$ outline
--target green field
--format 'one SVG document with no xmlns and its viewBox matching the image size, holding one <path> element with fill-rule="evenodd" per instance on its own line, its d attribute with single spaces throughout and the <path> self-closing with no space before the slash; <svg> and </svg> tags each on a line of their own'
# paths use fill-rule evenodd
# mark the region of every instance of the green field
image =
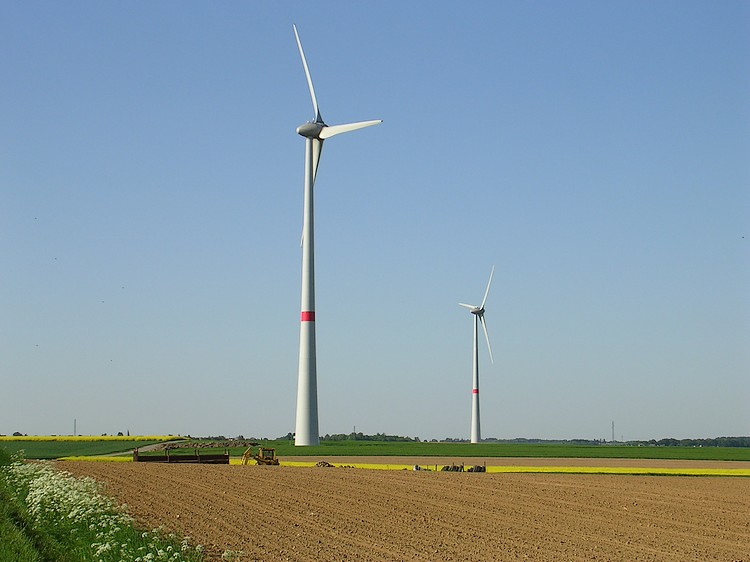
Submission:
<svg viewBox="0 0 750 562">
<path fill-rule="evenodd" d="M 306 456 L 322 458 L 345 456 L 408 456 L 431 457 L 521 457 L 544 458 L 609 458 L 654 459 L 715 460 L 746 461 L 750 460 L 750 448 L 712 447 L 644 447 L 618 446 L 585 446 L 561 444 L 435 443 L 356 441 L 323 441 L 320 446 L 308 447 L 296 447 L 288 440 L 262 441 L 261 446 L 275 448 L 278 456 Z M 229 448 L 230 455 L 234 457 L 243 455 L 244 447 Z M 184 452 L 192 453 L 192 448 Z"/>
<path fill-rule="evenodd" d="M 25 459 L 54 459 L 67 456 L 84 456 L 103 455 L 122 452 L 130 454 L 134 448 L 161 442 L 162 441 L 129 441 L 125 440 L 115 441 L 41 441 L 37 440 L 29 441 L 15 440 L 11 441 L 0 441 L 0 449 L 4 449 L 11 454 L 23 450 Z"/>
<path fill-rule="evenodd" d="M 545 458 L 624 458 L 714 460 L 750 460 L 750 448 L 718 448 L 660 447 L 598 446 L 576 446 L 564 444 L 512 444 L 482 443 L 478 444 L 462 443 L 419 443 L 339 441 L 325 442 L 316 447 L 295 447 L 287 441 L 273 443 L 278 455 L 333 456 L 420 456 L 475 457 L 522 457 Z"/>
<path fill-rule="evenodd" d="M 651 447 L 594 445 L 588 446 L 563 444 L 435 443 L 428 442 L 326 441 L 315 447 L 296 447 L 288 440 L 262 441 L 262 446 L 276 448 L 278 456 L 306 456 L 321 459 L 344 456 L 408 456 L 431 457 L 520 457 L 543 458 L 604 458 L 750 461 L 750 447 Z M 157 441 L 11 441 L 0 443 L 0 447 L 12 453 L 22 449 L 27 459 L 51 459 L 73 456 L 94 456 L 121 452 L 128 456 L 135 447 L 142 447 Z M 229 448 L 230 456 L 239 457 L 244 453 L 244 447 Z M 193 448 L 182 450 L 173 450 L 172 454 L 193 453 Z"/>
</svg>

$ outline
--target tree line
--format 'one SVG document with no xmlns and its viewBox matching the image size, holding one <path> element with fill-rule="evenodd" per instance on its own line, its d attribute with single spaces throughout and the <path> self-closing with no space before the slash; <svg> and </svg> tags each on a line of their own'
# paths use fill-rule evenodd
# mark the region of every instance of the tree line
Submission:
<svg viewBox="0 0 750 562">
<path fill-rule="evenodd" d="M 623 444 L 642 446 L 670 446 L 693 447 L 750 447 L 750 437 L 745 436 L 743 437 L 723 437 L 700 439 L 681 439 L 667 438 L 659 440 L 639 441 L 630 441 Z"/>
<path fill-rule="evenodd" d="M 419 437 L 410 438 L 412 437 L 389 435 L 382 433 L 377 433 L 373 435 L 367 435 L 360 432 L 352 432 L 348 434 L 325 434 L 321 439 L 325 441 L 341 441 L 352 440 L 361 441 L 412 442 L 420 442 Z"/>
</svg>

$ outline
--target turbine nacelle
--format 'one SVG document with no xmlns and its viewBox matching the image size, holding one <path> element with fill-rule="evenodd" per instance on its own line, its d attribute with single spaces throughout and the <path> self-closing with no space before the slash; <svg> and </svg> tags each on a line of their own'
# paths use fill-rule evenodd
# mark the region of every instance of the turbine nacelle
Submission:
<svg viewBox="0 0 750 562">
<path fill-rule="evenodd" d="M 308 122 L 304 124 L 299 126 L 296 131 L 298 134 L 306 138 L 315 139 L 321 139 L 320 135 L 322 131 L 326 126 L 324 123 L 316 122 Z"/>
<path fill-rule="evenodd" d="M 483 307 L 479 306 L 462 303 L 459 303 L 459 305 L 469 309 L 471 313 L 482 317 L 485 311 Z"/>
<path fill-rule="evenodd" d="M 480 322 L 484 333 L 491 361 L 494 362 L 489 338 L 484 317 L 485 310 L 484 306 L 486 302 L 489 291 L 494 273 L 494 267 L 493 265 L 488 282 L 481 305 L 478 306 L 464 303 L 459 303 L 460 306 L 468 308 L 470 312 L 476 316 L 478 321 Z"/>
</svg>

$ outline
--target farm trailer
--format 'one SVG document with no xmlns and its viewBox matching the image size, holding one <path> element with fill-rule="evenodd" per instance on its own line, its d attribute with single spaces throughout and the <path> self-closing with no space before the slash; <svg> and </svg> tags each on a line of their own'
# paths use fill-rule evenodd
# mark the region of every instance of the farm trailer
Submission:
<svg viewBox="0 0 750 562">
<path fill-rule="evenodd" d="M 140 462 L 182 463 L 219 464 L 229 464 L 229 454 L 227 450 L 222 453 L 201 453 L 199 449 L 194 449 L 194 454 L 171 454 L 168 448 L 163 455 L 141 455 L 136 447 L 133 451 L 133 462 Z"/>
</svg>

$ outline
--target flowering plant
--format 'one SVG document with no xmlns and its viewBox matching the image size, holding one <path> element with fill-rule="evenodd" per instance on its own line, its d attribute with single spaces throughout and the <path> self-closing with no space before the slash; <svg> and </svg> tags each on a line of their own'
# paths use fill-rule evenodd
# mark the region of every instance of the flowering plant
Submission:
<svg viewBox="0 0 750 562">
<path fill-rule="evenodd" d="M 140 532 L 135 529 L 132 517 L 128 514 L 126 505 L 117 505 L 109 498 L 101 493 L 99 484 L 91 478 L 76 478 L 67 472 L 55 470 L 49 463 L 28 463 L 16 458 L 10 465 L 0 467 L 0 483 L 16 504 L 24 507 L 22 515 L 34 534 L 44 538 L 57 551 L 64 551 L 73 555 L 76 560 L 98 562 L 129 560 L 137 562 L 153 561 L 176 562 L 199 562 L 202 558 L 201 546 L 191 547 L 186 539 L 181 542 L 173 535 L 165 535 L 159 530 Z"/>
</svg>

